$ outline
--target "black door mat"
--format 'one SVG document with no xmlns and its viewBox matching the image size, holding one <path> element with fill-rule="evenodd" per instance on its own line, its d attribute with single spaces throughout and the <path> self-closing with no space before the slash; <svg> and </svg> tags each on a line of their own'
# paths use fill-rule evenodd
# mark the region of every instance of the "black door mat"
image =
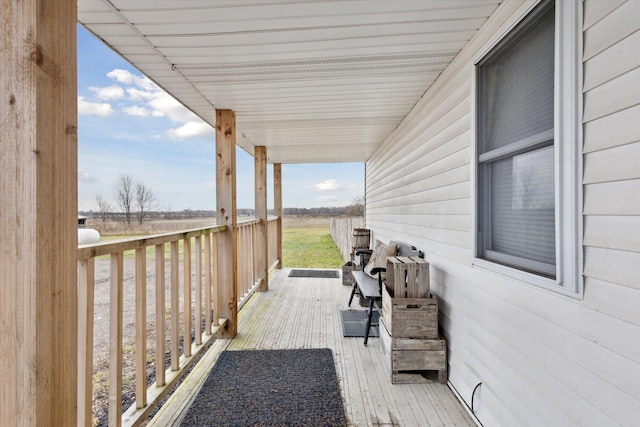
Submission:
<svg viewBox="0 0 640 427">
<path fill-rule="evenodd" d="M 351 309 L 339 311 L 341 314 L 343 337 L 364 337 L 366 328 L 367 318 L 367 310 L 358 310 Z M 369 333 L 369 337 L 379 337 L 379 313 L 377 310 L 372 313 L 372 322 Z"/>
<path fill-rule="evenodd" d="M 182 427 L 220 426 L 347 426 L 346 419 L 334 362 L 332 351 L 326 348 L 322 349 L 223 351 L 181 423 Z"/>
<path fill-rule="evenodd" d="M 339 278 L 339 272 L 336 270 L 320 270 L 310 269 L 310 270 L 292 269 L 287 277 L 308 278 Z"/>
</svg>

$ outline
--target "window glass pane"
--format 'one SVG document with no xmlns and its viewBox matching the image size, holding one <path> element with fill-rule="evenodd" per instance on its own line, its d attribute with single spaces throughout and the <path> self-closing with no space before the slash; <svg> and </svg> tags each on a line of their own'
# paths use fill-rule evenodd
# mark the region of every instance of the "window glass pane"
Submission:
<svg viewBox="0 0 640 427">
<path fill-rule="evenodd" d="M 490 245 L 484 249 L 523 259 L 522 268 L 537 270 L 534 264 L 528 264 L 525 260 L 546 264 L 551 268 L 555 265 L 555 233 L 554 154 L 553 145 L 544 148 L 495 162 L 488 166 L 490 173 Z"/>
<path fill-rule="evenodd" d="M 480 154 L 502 147 L 553 128 L 554 122 L 554 21 L 555 17 L 552 7 L 543 19 L 510 39 L 486 60 L 481 62 L 478 76 L 479 82 L 480 112 L 478 126 L 480 143 L 479 148 Z"/>
</svg>

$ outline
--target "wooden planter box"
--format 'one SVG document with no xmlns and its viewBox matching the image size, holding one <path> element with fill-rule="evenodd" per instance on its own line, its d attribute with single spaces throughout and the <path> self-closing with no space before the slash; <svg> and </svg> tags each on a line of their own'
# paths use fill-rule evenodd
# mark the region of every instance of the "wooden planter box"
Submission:
<svg viewBox="0 0 640 427">
<path fill-rule="evenodd" d="M 391 297 L 388 290 L 383 285 L 382 300 L 382 317 L 388 329 L 391 336 L 395 338 L 415 338 L 438 339 L 438 306 L 436 298 L 395 298 Z"/>
<path fill-rule="evenodd" d="M 431 371 L 437 371 L 438 381 L 444 385 L 447 381 L 447 359 L 446 340 L 440 339 L 397 338 L 390 335 L 383 318 L 379 327 L 380 335 L 379 341 L 385 367 L 390 377 L 392 384 L 415 383 L 427 383 L 432 381 L 424 375 Z"/>
<path fill-rule="evenodd" d="M 430 294 L 429 269 L 429 263 L 423 259 L 418 257 L 399 257 L 387 257 L 386 283 L 389 290 L 392 295 L 398 298 L 428 298 Z"/>
</svg>

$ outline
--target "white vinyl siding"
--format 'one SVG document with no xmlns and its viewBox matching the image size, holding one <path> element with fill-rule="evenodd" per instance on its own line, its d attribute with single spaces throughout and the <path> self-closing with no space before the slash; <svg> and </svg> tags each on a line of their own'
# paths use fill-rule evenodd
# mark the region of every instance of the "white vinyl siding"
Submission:
<svg viewBox="0 0 640 427">
<path fill-rule="evenodd" d="M 474 58 L 481 47 L 497 38 L 536 2 L 505 1 L 396 130 L 366 164 L 367 206 L 366 223 L 378 240 L 402 240 L 416 245 L 430 262 L 432 291 L 440 298 L 440 322 L 449 347 L 450 382 L 469 405 L 473 388 L 481 381 L 474 400 L 476 414 L 484 425 L 634 426 L 640 418 L 640 169 L 638 159 L 640 140 L 640 64 L 627 57 L 640 58 L 638 43 L 631 43 L 640 29 L 639 2 L 587 0 L 584 4 L 584 169 L 583 177 L 584 217 L 584 295 L 581 301 L 472 266 L 471 131 L 471 76 Z M 621 49 L 626 53 L 623 65 L 608 62 Z"/>
</svg>

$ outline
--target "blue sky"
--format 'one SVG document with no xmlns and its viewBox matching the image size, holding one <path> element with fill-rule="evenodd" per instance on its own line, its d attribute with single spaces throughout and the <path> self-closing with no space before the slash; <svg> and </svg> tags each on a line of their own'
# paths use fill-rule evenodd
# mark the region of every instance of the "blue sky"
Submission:
<svg viewBox="0 0 640 427">
<path fill-rule="evenodd" d="M 213 129 L 181 105 L 79 25 L 78 30 L 78 105 L 79 137 L 78 146 L 79 210 L 97 210 L 96 196 L 101 195 L 115 207 L 113 192 L 114 183 L 120 174 L 129 174 L 136 181 L 151 187 L 156 197 L 156 209 L 178 211 L 186 208 L 215 210 L 215 134 Z M 312 207 L 349 205 L 356 197 L 364 195 L 364 163 L 340 163 L 336 164 L 319 164 L 283 165 L 283 207 Z M 254 208 L 254 158 L 241 149 L 237 150 L 237 208 Z M 272 178 L 272 166 L 268 165 L 269 207 L 273 207 Z"/>
</svg>

